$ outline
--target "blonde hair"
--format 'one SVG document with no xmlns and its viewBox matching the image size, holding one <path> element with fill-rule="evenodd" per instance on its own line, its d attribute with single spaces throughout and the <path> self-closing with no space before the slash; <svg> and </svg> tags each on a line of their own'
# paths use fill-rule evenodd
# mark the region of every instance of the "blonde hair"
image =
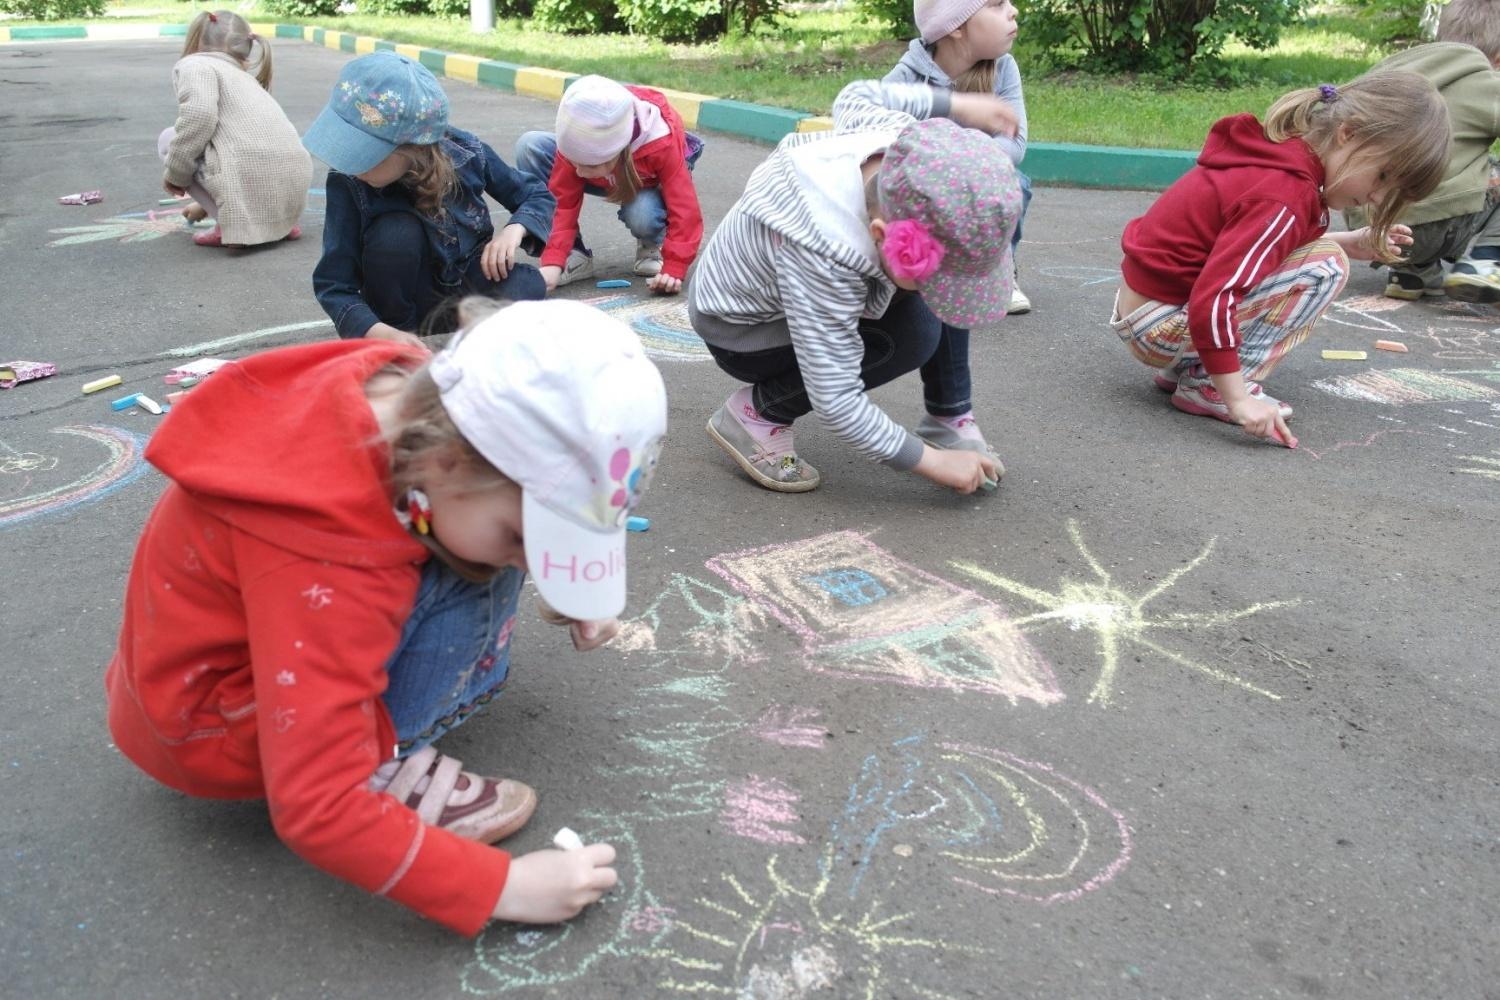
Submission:
<svg viewBox="0 0 1500 1000">
<path fill-rule="evenodd" d="M 630 148 L 627 146 L 618 156 L 614 172 L 614 185 L 606 196 L 606 201 L 614 204 L 623 205 L 633 201 L 643 187 L 643 183 L 635 166 Z"/>
<path fill-rule="evenodd" d="M 1346 143 L 1353 144 L 1337 176 L 1325 177 L 1325 188 L 1335 185 L 1349 171 L 1376 161 L 1383 167 L 1390 189 L 1383 202 L 1370 208 L 1371 243 L 1381 260 L 1390 264 L 1394 259 L 1386 249 L 1388 230 L 1410 204 L 1422 200 L 1438 186 L 1447 169 L 1452 130 L 1446 106 L 1433 85 L 1415 72 L 1383 71 L 1366 74 L 1340 87 L 1326 85 L 1289 92 L 1272 104 L 1265 117 L 1264 130 L 1270 140 L 1280 142 L 1298 136 L 1325 162 L 1335 149 Z"/>
<path fill-rule="evenodd" d="M 424 145 L 406 144 L 398 147 L 396 151 L 406 156 L 408 168 L 400 180 L 411 192 L 414 205 L 421 214 L 435 219 L 443 217 L 446 201 L 457 185 L 455 170 L 451 159 L 438 143 Z"/>
<path fill-rule="evenodd" d="M 253 74 L 260 85 L 269 92 L 272 78 L 272 59 L 270 47 L 263 38 L 255 34 L 242 16 L 227 10 L 201 11 L 191 21 L 187 29 L 182 55 L 214 52 L 227 54 L 236 59 L 244 70 L 250 72 L 250 61 L 253 50 L 258 46 L 260 55 Z"/>
<path fill-rule="evenodd" d="M 393 507 L 403 510 L 409 490 L 423 488 L 425 478 L 435 466 L 449 469 L 472 482 L 475 488 L 494 488 L 512 481 L 480 454 L 456 427 L 442 402 L 440 390 L 425 364 L 416 370 L 392 364 L 379 373 L 402 377 L 397 408 L 399 422 L 390 445 L 391 495 Z M 494 576 L 498 568 L 470 562 L 453 554 L 431 533 L 423 534 L 413 531 L 413 536 L 436 557 L 464 579 L 481 584 Z M 494 300 L 473 295 L 459 302 L 458 312 L 465 331 L 500 307 Z"/>
<path fill-rule="evenodd" d="M 1437 41 L 1464 43 L 1479 49 L 1493 63 L 1500 55 L 1500 9 L 1490 0 L 1452 0 L 1443 8 L 1439 21 L 1436 35 Z"/>
</svg>

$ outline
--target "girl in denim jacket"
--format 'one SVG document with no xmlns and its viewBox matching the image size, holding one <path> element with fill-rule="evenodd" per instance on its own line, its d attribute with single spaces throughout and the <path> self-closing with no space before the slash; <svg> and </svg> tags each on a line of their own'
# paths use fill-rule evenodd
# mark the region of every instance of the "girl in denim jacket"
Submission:
<svg viewBox="0 0 1500 1000">
<path fill-rule="evenodd" d="M 476 136 L 448 125 L 448 100 L 433 75 L 416 61 L 383 50 L 356 59 L 345 65 L 328 104 L 302 141 L 308 150 L 328 164 L 323 255 L 312 275 L 315 294 L 342 337 L 416 341 L 415 332 L 440 332 L 449 325 L 431 315 L 440 306 L 470 293 L 511 300 L 543 299 L 547 286 L 534 266 L 516 263 L 518 248 L 536 254 L 548 239 L 555 201 L 543 183 L 512 168 Z M 512 212 L 510 222 L 497 234 L 484 201 L 486 192 Z"/>
</svg>

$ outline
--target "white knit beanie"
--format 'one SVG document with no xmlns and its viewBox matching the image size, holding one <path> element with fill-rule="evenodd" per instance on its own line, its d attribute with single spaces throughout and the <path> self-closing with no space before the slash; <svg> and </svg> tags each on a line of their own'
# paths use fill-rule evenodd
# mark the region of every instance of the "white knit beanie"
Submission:
<svg viewBox="0 0 1500 1000">
<path fill-rule="evenodd" d="M 914 0 L 914 20 L 924 43 L 932 44 L 961 26 L 985 5 L 986 0 Z"/>
<path fill-rule="evenodd" d="M 567 88 L 559 105 L 556 122 L 557 147 L 560 153 L 575 164 L 591 166 L 610 162 L 628 146 L 632 138 L 635 121 L 633 96 L 619 83 L 597 75 L 580 77 Z"/>
</svg>

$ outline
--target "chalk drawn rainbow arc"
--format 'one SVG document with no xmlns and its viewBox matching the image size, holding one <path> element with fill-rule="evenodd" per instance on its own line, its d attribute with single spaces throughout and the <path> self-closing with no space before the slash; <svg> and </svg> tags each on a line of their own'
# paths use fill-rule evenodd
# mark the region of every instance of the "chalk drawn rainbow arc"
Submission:
<svg viewBox="0 0 1500 1000">
<path fill-rule="evenodd" d="M 98 443 L 106 449 L 107 456 L 89 472 L 65 484 L 43 491 L 0 502 L 0 530 L 5 530 L 88 503 L 96 502 L 136 480 L 147 469 L 142 456 L 147 438 L 124 429 L 100 425 L 72 425 L 53 429 L 51 433 L 71 435 Z"/>
</svg>

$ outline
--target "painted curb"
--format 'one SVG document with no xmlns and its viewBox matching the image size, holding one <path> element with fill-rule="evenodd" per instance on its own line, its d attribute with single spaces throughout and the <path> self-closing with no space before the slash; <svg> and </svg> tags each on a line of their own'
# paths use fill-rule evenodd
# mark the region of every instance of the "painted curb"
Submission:
<svg viewBox="0 0 1500 1000">
<path fill-rule="evenodd" d="M 269 37 L 300 40 L 356 55 L 381 50 L 394 51 L 420 62 L 435 74 L 532 98 L 556 101 L 579 75 L 542 67 L 526 66 L 311 26 L 275 23 L 252 23 L 253 30 Z M 1197 152 L 1029 142 L 1023 169 L 1034 182 L 1054 186 L 1148 190 L 1163 190 L 1192 167 Z M 827 116 L 658 87 L 682 116 L 686 127 L 713 130 L 773 144 L 790 133 L 829 130 L 833 123 Z M 186 35 L 186 25 L 88 25 L 0 28 L 0 43 L 63 40 L 133 40 Z"/>
</svg>

